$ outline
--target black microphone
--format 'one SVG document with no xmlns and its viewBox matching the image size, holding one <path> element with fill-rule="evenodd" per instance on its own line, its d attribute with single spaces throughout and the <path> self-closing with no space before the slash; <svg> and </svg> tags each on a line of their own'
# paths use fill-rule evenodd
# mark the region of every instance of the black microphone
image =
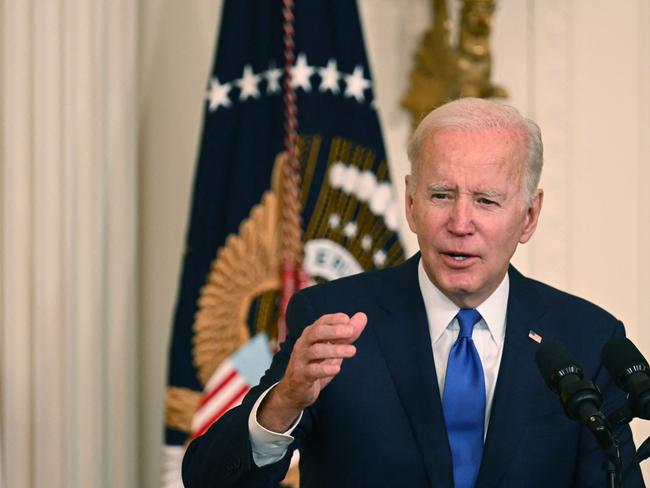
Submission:
<svg viewBox="0 0 650 488">
<path fill-rule="evenodd" d="M 568 417 L 574 420 L 579 420 L 591 431 L 603 453 L 603 466 L 608 487 L 617 487 L 621 485 L 621 477 L 622 465 L 619 446 L 612 433 L 611 426 L 600 409 L 602 402 L 602 396 L 598 388 L 592 381 L 584 379 L 583 371 L 576 361 L 566 349 L 562 343 L 555 341 L 544 341 L 540 345 L 536 354 L 536 362 L 545 381 L 552 390 L 560 395 L 561 402 Z"/>
<path fill-rule="evenodd" d="M 591 416 L 602 415 L 600 408 L 602 404 L 602 396 L 596 385 L 592 381 L 584 379 L 583 371 L 577 362 L 560 342 L 554 341 L 544 341 L 540 345 L 536 354 L 536 361 L 539 369 L 548 386 L 556 393 L 560 395 L 561 402 L 568 417 L 574 420 L 579 420 L 585 423 Z"/>
<path fill-rule="evenodd" d="M 612 339 L 606 343 L 602 351 L 602 361 L 617 385 L 629 394 L 628 401 L 634 416 L 644 419 L 650 419 L 650 367 L 642 354 L 630 340 L 624 337 Z"/>
</svg>

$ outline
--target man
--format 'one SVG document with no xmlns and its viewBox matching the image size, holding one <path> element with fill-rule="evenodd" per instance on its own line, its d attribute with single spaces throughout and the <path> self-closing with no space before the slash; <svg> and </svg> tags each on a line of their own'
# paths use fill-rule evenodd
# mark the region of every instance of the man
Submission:
<svg viewBox="0 0 650 488">
<path fill-rule="evenodd" d="M 527 243 L 536 229 L 544 193 L 538 188 L 543 152 L 539 128 L 510 107 L 481 99 L 461 99 L 441 106 L 426 117 L 415 131 L 408 149 L 412 174 L 406 177 L 406 212 L 410 229 L 417 234 L 420 252 L 399 267 L 358 275 L 307 289 L 295 295 L 288 310 L 289 337 L 258 387 L 252 390 L 241 406 L 229 412 L 204 435 L 190 444 L 184 462 L 184 481 L 189 488 L 220 486 L 274 486 L 284 477 L 293 449 L 300 448 L 301 485 L 309 487 L 571 487 L 605 486 L 605 476 L 601 469 L 602 455 L 590 432 L 565 416 L 558 399 L 547 389 L 533 361 L 538 344 L 528 336 L 531 330 L 543 338 L 562 341 L 602 389 L 606 414 L 625 401 L 601 366 L 600 351 L 607 339 L 625 334 L 622 323 L 594 305 L 522 276 L 509 263 L 518 243 Z M 634 450 L 629 427 L 616 432 L 624 460 L 630 460 Z M 627 481 L 626 487 L 644 486 L 638 468 Z"/>
</svg>

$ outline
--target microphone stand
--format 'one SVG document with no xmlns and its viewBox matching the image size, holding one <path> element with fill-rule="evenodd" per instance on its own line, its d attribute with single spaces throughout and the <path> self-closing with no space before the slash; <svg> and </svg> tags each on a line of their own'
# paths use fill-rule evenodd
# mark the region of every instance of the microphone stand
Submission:
<svg viewBox="0 0 650 488">
<path fill-rule="evenodd" d="M 593 415 L 586 419 L 586 425 L 594 435 L 603 453 L 603 460 L 602 467 L 605 472 L 607 488 L 621 488 L 621 472 L 622 464 L 619 445 L 613 436 L 607 420 L 601 415 Z"/>
<path fill-rule="evenodd" d="M 650 456 L 650 437 L 648 437 L 638 448 L 632 461 L 627 467 L 624 471 L 622 479 L 624 481 L 630 473 L 634 466 L 639 464 Z"/>
<path fill-rule="evenodd" d="M 614 438 L 609 420 L 598 410 L 603 401 L 598 389 L 591 380 L 581 379 L 568 384 L 561 390 L 560 395 L 565 411 L 570 418 L 581 419 L 584 425 L 591 431 L 603 453 L 603 460 L 602 467 L 605 473 L 607 488 L 621 488 L 621 482 L 622 463 L 618 441 Z"/>
<path fill-rule="evenodd" d="M 615 428 L 622 425 L 629 424 L 634 417 L 635 417 L 633 409 L 629 402 L 628 402 L 607 417 L 607 421 Z M 639 465 L 641 462 L 650 457 L 650 436 L 638 447 L 632 460 L 625 469 L 622 476 L 622 481 L 624 481 L 629 475 L 634 466 Z"/>
</svg>

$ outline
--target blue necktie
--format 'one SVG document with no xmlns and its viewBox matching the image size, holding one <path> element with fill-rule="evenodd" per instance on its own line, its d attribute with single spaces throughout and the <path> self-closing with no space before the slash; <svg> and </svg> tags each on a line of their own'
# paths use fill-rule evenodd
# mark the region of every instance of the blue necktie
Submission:
<svg viewBox="0 0 650 488">
<path fill-rule="evenodd" d="M 462 309 L 456 314 L 460 327 L 459 336 L 450 351 L 447 367 L 443 399 L 443 407 L 449 442 L 451 448 L 455 488 L 474 488 L 482 458 L 486 394 L 482 364 L 471 337 L 474 325 L 482 318 L 475 309 Z"/>
</svg>

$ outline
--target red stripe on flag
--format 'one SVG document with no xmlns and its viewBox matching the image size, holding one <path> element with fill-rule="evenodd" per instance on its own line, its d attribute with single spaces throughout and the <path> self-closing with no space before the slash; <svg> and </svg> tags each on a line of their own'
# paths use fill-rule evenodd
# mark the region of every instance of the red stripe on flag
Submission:
<svg viewBox="0 0 650 488">
<path fill-rule="evenodd" d="M 233 379 L 237 375 L 237 371 L 233 369 L 223 380 L 214 387 L 211 391 L 204 395 L 197 409 L 197 410 L 201 408 Z"/>
<path fill-rule="evenodd" d="M 194 439 L 200 436 L 207 431 L 209 427 L 225 413 L 231 408 L 241 401 L 245 395 L 251 388 L 247 385 L 243 385 L 240 389 L 236 394 L 231 401 L 226 404 L 209 419 L 193 434 L 191 438 Z"/>
</svg>

